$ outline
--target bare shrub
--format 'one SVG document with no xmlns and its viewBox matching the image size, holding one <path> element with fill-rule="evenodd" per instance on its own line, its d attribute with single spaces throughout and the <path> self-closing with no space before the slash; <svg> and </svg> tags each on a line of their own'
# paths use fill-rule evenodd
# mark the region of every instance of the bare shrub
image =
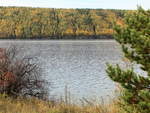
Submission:
<svg viewBox="0 0 150 113">
<path fill-rule="evenodd" d="M 25 97 L 32 97 L 30 96 L 36 97 L 42 99 L 47 98 L 48 95 L 46 87 L 47 83 L 44 79 L 42 79 L 41 71 L 38 64 L 36 63 L 35 58 L 23 57 L 21 59 L 20 55 L 18 58 L 18 53 L 21 51 L 17 51 L 16 47 L 14 46 L 8 49 L 4 49 L 0 48 L 0 93 L 4 93 L 10 96 L 16 97 L 20 96 Z"/>
</svg>

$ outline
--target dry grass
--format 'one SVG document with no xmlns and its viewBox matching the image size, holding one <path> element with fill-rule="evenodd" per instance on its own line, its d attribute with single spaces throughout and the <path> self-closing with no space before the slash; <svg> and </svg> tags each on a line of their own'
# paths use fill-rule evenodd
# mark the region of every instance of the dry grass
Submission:
<svg viewBox="0 0 150 113">
<path fill-rule="evenodd" d="M 0 96 L 0 113 L 124 113 L 120 111 L 119 107 L 114 103 L 110 105 L 77 105 L 61 103 L 56 103 L 48 102 L 33 98 L 31 99 L 13 99 L 8 97 Z"/>
</svg>

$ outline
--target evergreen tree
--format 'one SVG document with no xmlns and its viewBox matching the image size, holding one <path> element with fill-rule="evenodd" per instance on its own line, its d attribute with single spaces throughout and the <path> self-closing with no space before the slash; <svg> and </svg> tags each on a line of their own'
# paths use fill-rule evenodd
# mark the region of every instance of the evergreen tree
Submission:
<svg viewBox="0 0 150 113">
<path fill-rule="evenodd" d="M 128 60 L 130 61 L 140 65 L 140 68 L 147 73 L 147 76 L 140 75 L 136 73 L 135 73 L 133 69 L 130 69 L 124 70 L 118 65 L 115 67 L 108 65 L 107 72 L 109 76 L 112 80 L 121 84 L 121 85 L 125 90 L 122 96 L 121 96 L 126 104 L 130 106 L 130 108 L 136 108 L 138 112 L 143 113 L 150 113 L 150 10 L 145 11 L 145 10 L 140 7 L 139 6 L 138 10 L 127 15 L 125 19 L 125 26 L 122 27 L 116 24 L 114 28 L 115 32 L 115 38 L 121 45 L 126 58 L 130 59 Z M 133 111 L 128 109 L 128 112 L 131 113 Z"/>
</svg>

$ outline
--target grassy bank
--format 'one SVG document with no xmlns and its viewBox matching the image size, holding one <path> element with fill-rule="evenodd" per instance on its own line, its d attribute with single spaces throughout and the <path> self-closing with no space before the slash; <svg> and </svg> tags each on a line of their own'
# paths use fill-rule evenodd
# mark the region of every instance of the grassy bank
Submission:
<svg viewBox="0 0 150 113">
<path fill-rule="evenodd" d="M 15 99 L 8 97 L 0 96 L 0 113 L 124 113 L 116 104 L 115 102 L 109 105 L 77 105 L 61 103 L 48 102 L 33 98 L 31 99 L 26 99 L 18 98 L 20 99 Z"/>
</svg>

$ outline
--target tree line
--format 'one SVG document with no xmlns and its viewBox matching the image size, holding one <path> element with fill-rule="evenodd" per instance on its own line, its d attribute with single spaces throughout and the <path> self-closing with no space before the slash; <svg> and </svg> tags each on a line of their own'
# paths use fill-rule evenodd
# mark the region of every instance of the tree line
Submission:
<svg viewBox="0 0 150 113">
<path fill-rule="evenodd" d="M 114 21 L 120 24 L 123 24 L 123 21 L 124 15 L 126 11 L 124 10 L 117 10 L 95 9 L 64 9 L 44 8 L 14 7 L 0 7 L 0 38 L 22 39 L 37 39 L 35 38 L 42 39 L 60 39 L 71 38 L 75 39 L 84 38 L 99 38 L 99 36 L 108 36 L 112 34 L 113 32 L 112 26 Z"/>
</svg>

